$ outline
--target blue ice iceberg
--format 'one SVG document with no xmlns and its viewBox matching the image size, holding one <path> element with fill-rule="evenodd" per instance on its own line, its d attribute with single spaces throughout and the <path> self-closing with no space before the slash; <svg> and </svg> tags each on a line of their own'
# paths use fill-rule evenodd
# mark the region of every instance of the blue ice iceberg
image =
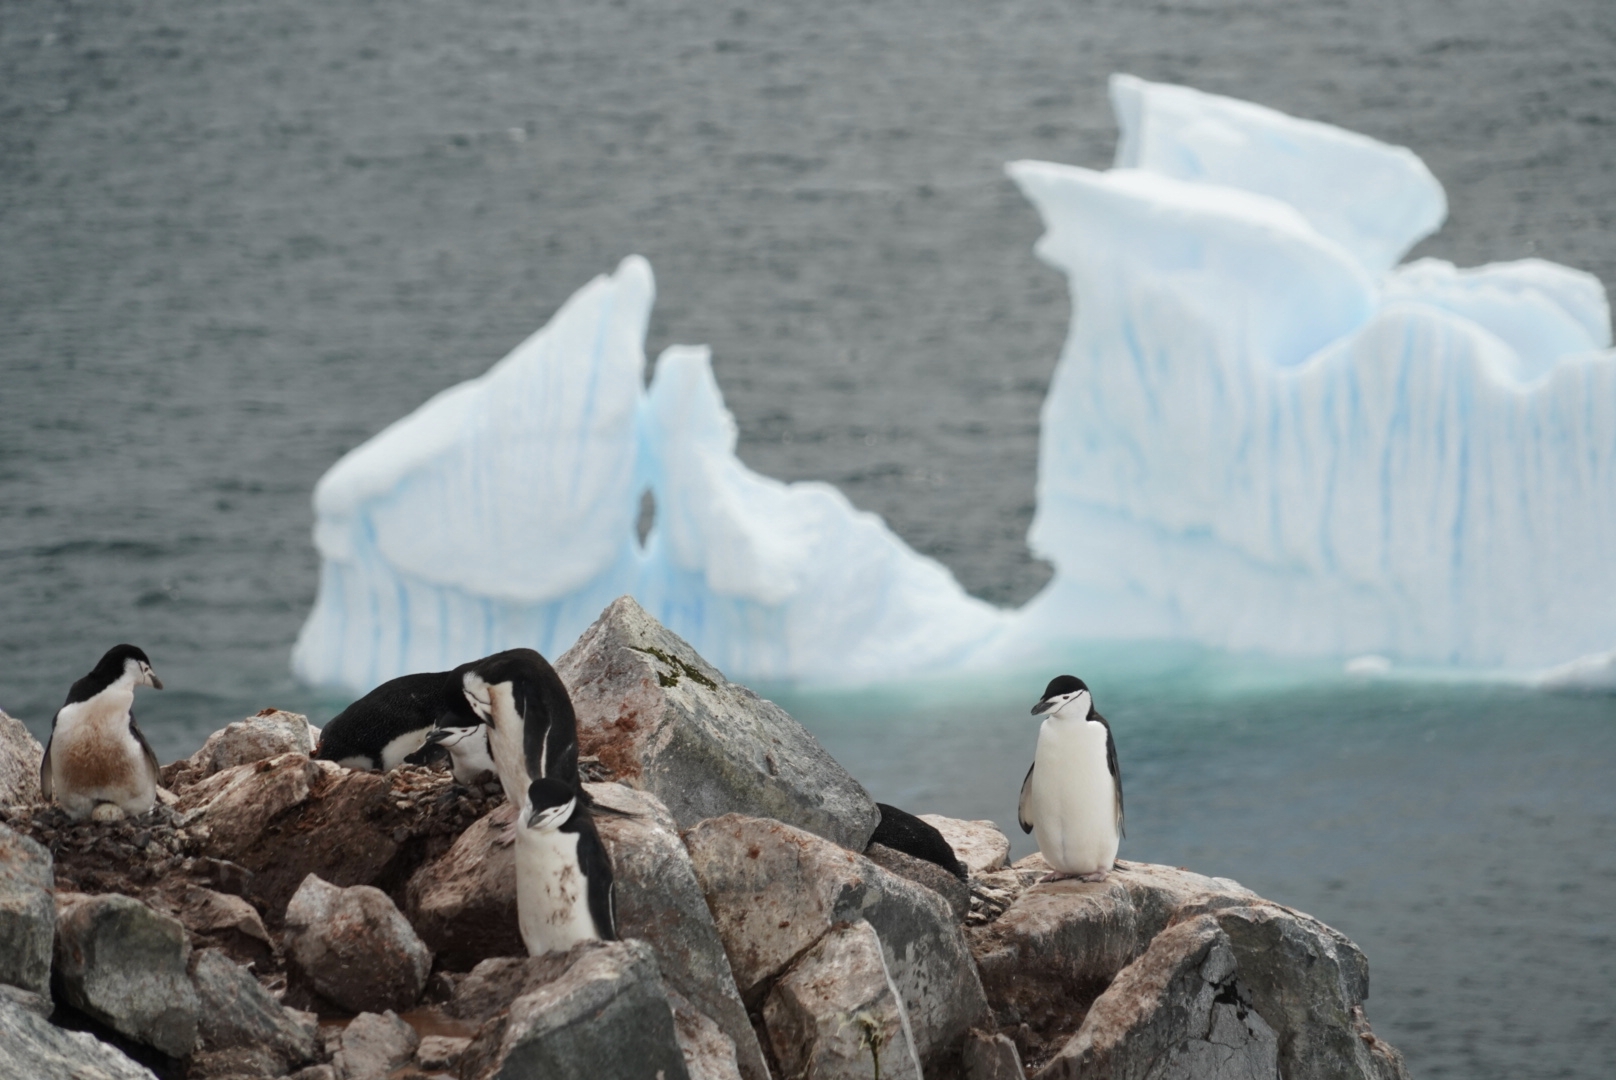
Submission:
<svg viewBox="0 0 1616 1080">
<path fill-rule="evenodd" d="M 1536 259 L 1463 270 L 1433 259 L 1396 263 L 1445 216 L 1443 190 L 1412 152 L 1246 103 L 1117 75 L 1111 94 L 1123 130 L 1115 168 L 1105 172 L 1031 161 L 1008 167 L 1048 226 L 1037 253 L 1068 275 L 1076 314 L 1044 407 L 1032 548 L 1056 566 L 1050 586 L 1018 613 L 971 599 L 948 573 L 825 483 L 784 484 L 749 471 L 735 455 L 735 430 L 703 348 L 669 348 L 645 387 L 643 339 L 654 291 L 649 265 L 635 256 L 573 296 L 549 324 L 480 378 L 447 390 L 339 461 L 315 488 L 316 543 L 323 558 L 319 597 L 293 652 L 300 678 L 362 689 L 401 672 L 439 668 L 515 643 L 560 653 L 612 598 L 626 592 L 734 677 L 867 682 L 942 668 L 1014 666 L 1077 638 L 1189 639 L 1220 647 L 1317 656 L 1380 654 L 1405 662 L 1525 669 L 1590 660 L 1562 671 L 1608 671 L 1616 629 L 1616 370 L 1605 291 L 1592 276 Z M 655 496 L 655 523 L 642 546 L 635 526 L 643 492 Z"/>
<path fill-rule="evenodd" d="M 404 672 L 440 669 L 518 643 L 557 656 L 615 597 L 627 593 L 726 672 L 748 677 L 867 682 L 900 671 L 959 662 L 1002 628 L 1007 615 L 967 595 L 942 565 L 910 551 L 875 515 L 856 510 L 836 488 L 818 482 L 787 484 L 753 473 L 735 456 L 736 426 L 719 393 L 706 348 L 674 347 L 663 352 L 647 390 L 643 341 L 655 289 L 647 261 L 632 257 L 573 296 L 547 325 L 482 376 L 441 393 L 340 460 L 317 484 L 315 541 L 323 560 L 318 600 L 294 647 L 293 670 L 306 681 L 364 689 Z M 642 492 L 654 496 L 655 520 L 642 548 L 636 532 Z"/>
</svg>

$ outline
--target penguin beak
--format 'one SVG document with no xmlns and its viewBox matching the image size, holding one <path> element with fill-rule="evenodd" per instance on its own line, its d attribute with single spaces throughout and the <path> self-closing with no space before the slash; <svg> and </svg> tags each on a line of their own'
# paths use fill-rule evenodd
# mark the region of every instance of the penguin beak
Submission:
<svg viewBox="0 0 1616 1080">
<path fill-rule="evenodd" d="M 1046 712 L 1055 707 L 1059 703 L 1061 699 L 1055 698 L 1040 700 L 1031 710 L 1031 715 L 1038 715 Z"/>
<path fill-rule="evenodd" d="M 143 673 L 145 683 L 155 689 L 160 690 L 164 689 L 162 681 L 155 674 L 149 666 L 143 666 Z"/>
</svg>

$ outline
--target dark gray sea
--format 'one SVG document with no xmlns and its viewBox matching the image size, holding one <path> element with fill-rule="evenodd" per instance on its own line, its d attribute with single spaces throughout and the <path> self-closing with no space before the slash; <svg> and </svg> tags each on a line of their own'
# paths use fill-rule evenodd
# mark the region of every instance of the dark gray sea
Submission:
<svg viewBox="0 0 1616 1080">
<path fill-rule="evenodd" d="M 482 371 L 545 320 L 571 292 L 633 251 L 652 260 L 660 293 L 647 347 L 708 342 L 750 466 L 775 477 L 828 479 L 993 602 L 1021 603 L 1048 578 L 1022 541 L 1032 512 L 1038 410 L 1070 315 L 1064 280 L 1032 258 L 1038 219 L 1001 172 L 1023 156 L 1103 167 L 1115 144 L 1104 79 L 1119 70 L 1246 98 L 1414 148 L 1448 188 L 1450 223 L 1416 251 L 1467 264 L 1536 255 L 1589 270 L 1616 286 L 1616 5 L 1607 0 L 1304 0 L 713 5 L 321 0 L 8 0 L 0 6 L 0 705 L 43 736 L 67 686 L 115 641 L 141 643 L 170 689 L 141 699 L 141 719 L 164 760 L 191 751 L 213 727 L 272 703 L 328 718 L 344 701 L 297 686 L 286 669 L 290 644 L 315 594 L 309 491 L 335 458 L 447 385 Z M 1616 700 L 1487 687 L 1349 683 L 1328 670 L 1171 650 L 1073 656 L 1118 731 L 1131 810 L 1125 854 L 1228 876 L 1334 923 L 1365 946 L 1374 972 L 1369 1014 L 1422 1078 L 1610 1077 L 1616 1052 Z M 1007 824 L 1035 734 L 1026 713 L 1049 672 L 989 685 L 906 687 L 848 697 L 773 688 L 882 799 Z"/>
</svg>

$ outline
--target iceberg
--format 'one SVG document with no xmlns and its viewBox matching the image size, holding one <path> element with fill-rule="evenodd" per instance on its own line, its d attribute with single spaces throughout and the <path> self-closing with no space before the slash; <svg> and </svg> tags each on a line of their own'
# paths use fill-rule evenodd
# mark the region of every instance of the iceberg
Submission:
<svg viewBox="0 0 1616 1080">
<path fill-rule="evenodd" d="M 560 653 L 612 598 L 627 593 L 735 678 L 859 684 L 936 671 L 1022 667 L 1082 640 L 1190 640 L 1217 648 L 1413 665 L 1536 672 L 1543 685 L 1604 685 L 1616 632 L 1616 362 L 1605 290 L 1593 276 L 1535 258 L 1462 270 L 1437 259 L 1398 262 L 1446 216 L 1443 188 L 1411 151 L 1248 103 L 1118 75 L 1110 88 L 1122 135 L 1109 171 L 1025 160 L 1006 167 L 1047 225 L 1036 253 L 1069 277 L 1074 315 L 1043 409 L 1032 549 L 1056 569 L 1049 586 L 1017 612 L 969 597 L 950 574 L 826 483 L 782 483 L 746 468 L 705 347 L 673 346 L 660 355 L 648 386 L 643 341 L 655 290 L 650 265 L 636 256 L 585 286 L 541 329 L 482 376 L 446 390 L 338 461 L 316 486 L 314 539 L 322 560 L 318 598 L 293 650 L 293 671 L 306 681 L 363 690 L 400 673 L 441 668 L 514 644 Z M 647 495 L 656 512 L 642 541 L 638 518 Z"/>
<path fill-rule="evenodd" d="M 575 294 L 547 325 L 480 377 L 447 389 L 339 460 L 316 485 L 314 539 L 322 560 L 318 597 L 293 649 L 293 670 L 302 680 L 363 690 L 403 673 L 444 668 L 517 644 L 557 656 L 616 597 L 627 593 L 721 668 L 746 677 L 836 682 L 873 681 L 893 672 L 958 663 L 1002 629 L 1006 614 L 966 594 L 945 567 L 910 550 L 876 515 L 859 511 L 830 484 L 780 482 L 751 471 L 736 457 L 736 424 L 724 404 L 705 348 L 674 346 L 662 352 L 647 389 L 643 343 L 655 290 L 648 262 L 631 257 Z M 643 545 L 637 531 L 643 495 L 650 494 L 656 511 Z"/>
<path fill-rule="evenodd" d="M 1220 648 L 1318 656 L 1384 655 L 1399 662 L 1524 670 L 1606 651 L 1616 640 L 1616 363 L 1604 290 L 1593 276 L 1535 259 L 1462 271 L 1436 259 L 1390 265 L 1441 220 L 1442 193 L 1413 154 L 1254 106 L 1117 76 L 1112 89 L 1123 131 L 1116 167 L 1104 172 L 1039 162 L 1013 162 L 1007 170 L 1045 219 L 1038 255 L 1068 275 L 1075 314 L 1042 414 L 1037 506 L 1028 541 L 1056 572 L 993 652 L 1002 658 L 1050 636 L 1190 639 Z"/>
</svg>

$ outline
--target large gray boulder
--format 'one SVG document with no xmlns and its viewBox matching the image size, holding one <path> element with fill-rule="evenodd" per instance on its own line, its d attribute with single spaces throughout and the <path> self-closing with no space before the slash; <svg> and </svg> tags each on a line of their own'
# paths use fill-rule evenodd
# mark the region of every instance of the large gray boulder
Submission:
<svg viewBox="0 0 1616 1080">
<path fill-rule="evenodd" d="M 675 1035 L 691 1080 L 742 1080 L 742 1072 L 737 1057 L 735 1042 L 709 1017 L 663 981 L 674 1015 Z"/>
<path fill-rule="evenodd" d="M 803 727 L 778 706 L 731 682 L 626 595 L 613 602 L 555 664 L 577 711 L 580 752 L 598 757 L 613 779 L 657 794 L 683 829 L 709 817 L 734 812 L 783 821 L 857 851 L 864 848 L 880 817 L 868 794 Z"/>
<path fill-rule="evenodd" d="M 1278 1072 L 1279 1041 L 1273 1029 L 1240 998 L 1235 951 L 1213 915 L 1201 915 L 1157 934 L 1144 954 L 1121 971 L 1108 989 L 1094 1002 L 1077 1033 L 1036 1076 L 1036 1080 L 1099 1080 L 1122 1076 L 1134 1080 L 1274 1080 Z"/>
<path fill-rule="evenodd" d="M 655 796 L 614 783 L 586 785 L 596 803 L 629 816 L 597 814 L 596 826 L 613 859 L 618 930 L 621 937 L 642 939 L 652 946 L 663 980 L 708 1018 L 733 1042 L 736 1061 L 745 1080 L 768 1080 L 769 1073 L 758 1040 L 737 989 L 719 933 L 679 831 L 667 809 Z"/>
<path fill-rule="evenodd" d="M 1037 1044 L 1058 1046 L 1074 1033 L 1085 1011 L 1123 968 L 1143 954 L 1157 934 L 1179 915 L 1259 902 L 1260 898 L 1234 882 L 1152 864 L 1120 862 L 1104 882 L 1063 881 L 1020 887 L 1016 879 L 1036 881 L 1048 867 L 1036 855 L 1017 864 L 1017 872 L 995 873 L 1015 898 L 996 920 L 969 930 L 971 948 L 1000 1029 L 1027 1024 Z"/>
<path fill-rule="evenodd" d="M 53 944 L 56 920 L 52 855 L 43 846 L 0 824 L 0 982 L 42 995 L 49 995 Z"/>
<path fill-rule="evenodd" d="M 356 1013 L 408 1009 L 420 998 L 432 966 L 432 954 L 386 894 L 371 886 L 336 887 L 310 873 L 287 906 L 285 943 L 290 966 L 311 989 L 333 1002 Z"/>
<path fill-rule="evenodd" d="M 341 1034 L 332 1064 L 340 1080 L 383 1080 L 394 1070 L 411 1060 L 419 1046 L 420 1040 L 416 1032 L 390 1010 L 382 1013 L 362 1012 L 351 1021 Z"/>
<path fill-rule="evenodd" d="M 182 923 L 126 895 L 108 895 L 59 897 L 54 964 L 54 987 L 58 1001 L 64 1001 L 133 1040 L 149 1045 L 174 1058 L 190 1055 L 197 1042 L 199 1003 L 187 971 L 190 950 Z"/>
<path fill-rule="evenodd" d="M 280 1076 L 314 1060 L 318 1050 L 318 1030 L 307 1014 L 296 1014 L 287 1009 L 263 988 L 253 975 L 216 948 L 195 950 L 189 966 L 200 1007 L 198 1025 L 202 1051 L 196 1057 L 213 1056 L 213 1067 L 196 1071 L 229 1072 Z M 230 1069 L 217 1067 L 228 1062 Z"/>
<path fill-rule="evenodd" d="M 863 1080 L 871 1075 L 896 1080 L 921 1080 L 921 1069 L 907 1012 L 886 965 L 880 939 L 869 923 L 862 921 L 834 929 L 821 938 L 776 981 L 762 1010 L 775 1056 L 786 1076 L 813 1077 L 817 1080 Z"/>
<path fill-rule="evenodd" d="M 131 1060 L 120 1051 L 86 1033 L 63 1030 L 4 996 L 0 996 L 0 1076 L 30 1080 L 158 1080 L 152 1072 Z"/>
<path fill-rule="evenodd" d="M 254 716 L 231 723 L 209 735 L 201 748 L 188 758 L 172 763 L 163 770 L 166 786 L 175 789 L 186 787 L 226 769 L 291 753 L 311 758 L 314 747 L 311 727 L 306 716 L 277 709 L 267 709 Z"/>
<path fill-rule="evenodd" d="M 907 1011 L 920 1061 L 927 1073 L 954 1071 L 968 1029 L 988 1023 L 987 1004 L 962 930 L 944 900 L 934 892 L 888 872 L 866 858 L 812 834 L 775 821 L 728 815 L 700 823 L 685 834 L 693 865 L 715 919 L 743 1000 L 756 1007 L 766 999 L 772 984 L 803 953 L 839 924 L 867 920 L 879 937 L 887 967 Z"/>
<path fill-rule="evenodd" d="M 690 1080 L 675 1032 L 673 1015 L 650 945 L 632 940 L 608 943 L 586 941 L 565 955 L 555 954 L 565 968 L 556 978 L 533 987 L 510 1003 L 508 1010 L 486 1023 L 460 1060 L 463 1080 L 521 1080 L 542 1076 L 549 1080 L 640 1080 L 660 1076 L 664 1080 Z"/>
<path fill-rule="evenodd" d="M 1256 905 L 1226 908 L 1213 912 L 1220 930 L 1228 936 L 1238 966 L 1240 985 L 1249 993 L 1252 1007 L 1278 1033 L 1281 1074 L 1287 1078 L 1324 1077 L 1369 1080 L 1406 1080 L 1407 1072 L 1400 1053 L 1371 1034 L 1361 1006 L 1369 991 L 1368 962 L 1356 945 L 1339 932 L 1306 915 L 1265 901 Z"/>
<path fill-rule="evenodd" d="M 992 820 L 961 820 L 934 814 L 920 814 L 919 818 L 936 828 L 953 850 L 957 859 L 975 876 L 1007 867 L 1011 842 Z"/>
<path fill-rule="evenodd" d="M 39 780 L 43 748 L 22 723 L 0 710 L 0 806 L 35 804 L 43 801 Z"/>
</svg>

